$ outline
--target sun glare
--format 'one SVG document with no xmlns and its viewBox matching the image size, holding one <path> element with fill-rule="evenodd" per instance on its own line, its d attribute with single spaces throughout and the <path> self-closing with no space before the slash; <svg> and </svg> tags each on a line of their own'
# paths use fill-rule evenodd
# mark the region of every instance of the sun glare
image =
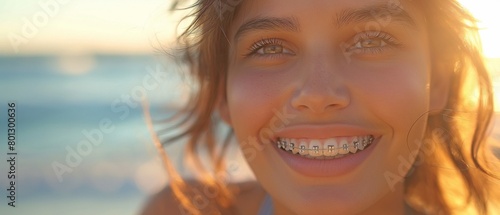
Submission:
<svg viewBox="0 0 500 215">
<path fill-rule="evenodd" d="M 479 20 L 480 34 L 482 42 L 484 56 L 487 57 L 487 65 L 491 73 L 493 84 L 493 88 L 495 96 L 495 112 L 500 111 L 500 41 L 498 38 L 500 35 L 500 24 L 498 20 L 500 16 L 497 10 L 500 8 L 500 1 L 480 0 L 460 0 L 461 3 Z"/>
<path fill-rule="evenodd" d="M 500 1 L 480 0 L 459 0 L 479 21 L 480 33 L 483 45 L 483 51 L 486 57 L 491 58 L 500 58 L 500 40 L 498 40 L 498 36 L 500 36 L 500 24 L 498 21 L 499 16 L 498 9 L 500 6 Z"/>
</svg>

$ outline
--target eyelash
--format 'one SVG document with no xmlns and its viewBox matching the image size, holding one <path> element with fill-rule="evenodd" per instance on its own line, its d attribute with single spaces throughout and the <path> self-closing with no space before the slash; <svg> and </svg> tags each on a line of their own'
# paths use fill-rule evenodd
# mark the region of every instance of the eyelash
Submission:
<svg viewBox="0 0 500 215">
<path fill-rule="evenodd" d="M 281 39 L 275 38 L 264 38 L 256 42 L 249 48 L 248 52 L 250 53 L 246 54 L 246 56 L 247 56 L 262 55 L 257 53 L 260 49 L 265 47 L 269 45 L 276 45 L 283 46 L 283 42 Z"/>
<path fill-rule="evenodd" d="M 361 52 L 361 54 L 377 54 L 383 51 L 384 49 L 389 48 L 399 47 L 401 44 L 392 36 L 387 33 L 379 31 L 365 31 L 367 32 L 362 32 L 354 36 L 354 38 L 348 47 L 344 51 L 350 52 L 352 51 Z M 253 44 L 248 50 L 248 54 L 245 54 L 245 57 L 254 56 L 266 57 L 266 55 L 275 57 L 282 54 L 266 54 L 262 55 L 257 53 L 259 50 L 269 45 L 274 45 L 283 46 L 283 40 L 276 38 L 263 38 Z M 355 45 L 363 40 L 367 40 L 368 39 L 381 39 L 386 45 L 378 47 L 360 48 L 354 48 Z"/>
<path fill-rule="evenodd" d="M 362 54 L 377 54 L 388 48 L 396 48 L 398 47 L 402 44 L 394 38 L 394 37 L 387 33 L 380 31 L 369 31 L 365 32 L 362 32 L 354 37 L 353 41 L 346 50 L 342 50 L 347 52 L 354 51 L 360 52 Z M 363 40 L 367 40 L 369 39 L 381 39 L 385 44 L 386 45 L 377 47 L 359 48 L 355 48 L 354 46 L 358 43 L 359 43 Z"/>
</svg>

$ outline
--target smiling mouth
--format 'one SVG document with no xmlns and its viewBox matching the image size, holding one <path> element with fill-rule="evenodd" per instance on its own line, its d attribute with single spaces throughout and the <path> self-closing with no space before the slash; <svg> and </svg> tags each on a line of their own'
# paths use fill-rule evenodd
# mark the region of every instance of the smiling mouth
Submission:
<svg viewBox="0 0 500 215">
<path fill-rule="evenodd" d="M 367 148 L 374 142 L 374 135 L 366 135 L 364 136 L 336 137 L 325 139 L 305 139 L 285 138 L 279 137 L 276 142 L 278 148 L 291 154 L 312 159 L 334 159 L 355 154 Z"/>
</svg>

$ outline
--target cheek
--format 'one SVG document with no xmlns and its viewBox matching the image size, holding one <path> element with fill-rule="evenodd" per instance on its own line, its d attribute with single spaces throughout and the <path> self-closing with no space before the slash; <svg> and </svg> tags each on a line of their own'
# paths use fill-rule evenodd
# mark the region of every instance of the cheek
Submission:
<svg viewBox="0 0 500 215">
<path fill-rule="evenodd" d="M 230 114 L 233 128 L 238 138 L 246 138 L 251 135 L 256 135 L 259 129 L 261 129 L 269 120 L 272 116 L 274 110 L 279 108 L 279 93 L 282 92 L 277 84 L 277 78 L 272 74 L 266 74 L 262 71 L 235 71 L 234 74 L 230 74 L 228 78 L 227 89 L 227 96 Z"/>
<path fill-rule="evenodd" d="M 372 115 L 380 119 L 395 129 L 407 129 L 428 111 L 429 95 L 428 84 L 429 80 L 428 75 L 428 71 L 425 62 L 420 64 L 402 64 L 388 65 L 378 68 L 373 68 L 367 72 L 371 75 L 366 75 L 366 70 L 364 76 L 359 76 L 356 80 L 361 87 L 352 90 L 354 99 L 358 99 L 362 106 L 367 106 Z"/>
<path fill-rule="evenodd" d="M 356 90 L 361 106 L 367 106 L 366 111 L 371 111 L 368 115 L 376 118 L 375 122 L 380 123 L 380 127 L 384 127 L 388 129 L 388 136 L 382 144 L 383 152 L 384 156 L 380 157 L 378 168 L 381 173 L 388 170 L 402 176 L 406 175 L 407 169 L 401 168 L 401 162 L 398 158 L 403 158 L 412 164 L 414 157 L 409 153 L 418 152 L 418 145 L 414 144 L 420 142 L 423 136 L 427 122 L 427 113 L 429 110 L 429 91 L 427 87 L 429 80 L 429 71 L 425 63 L 421 64 L 406 64 L 394 65 L 372 70 L 376 75 L 370 76 L 369 80 L 365 78 L 358 80 L 365 86 Z"/>
</svg>

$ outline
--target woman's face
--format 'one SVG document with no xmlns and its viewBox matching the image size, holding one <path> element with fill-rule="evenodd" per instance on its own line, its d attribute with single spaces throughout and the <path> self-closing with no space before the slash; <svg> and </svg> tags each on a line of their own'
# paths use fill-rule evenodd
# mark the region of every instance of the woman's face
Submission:
<svg viewBox="0 0 500 215">
<path fill-rule="evenodd" d="M 227 35 L 230 43 L 228 75 L 226 89 L 227 107 L 226 118 L 233 128 L 248 162 L 258 180 L 274 200 L 275 211 L 302 214 L 329 214 L 334 211 L 341 214 L 376 213 L 389 208 L 396 211 L 403 206 L 401 177 L 405 176 L 414 160 L 426 124 L 427 112 L 432 104 L 430 100 L 430 60 L 424 18 L 410 2 L 394 0 L 317 0 L 313 1 L 295 0 L 253 0 L 241 2 L 240 7 Z"/>
</svg>

